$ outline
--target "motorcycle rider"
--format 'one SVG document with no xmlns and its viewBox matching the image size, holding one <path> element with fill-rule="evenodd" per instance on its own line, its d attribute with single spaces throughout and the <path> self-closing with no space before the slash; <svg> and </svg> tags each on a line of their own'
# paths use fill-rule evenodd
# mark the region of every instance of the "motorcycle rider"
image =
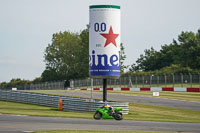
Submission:
<svg viewBox="0 0 200 133">
<path fill-rule="evenodd" d="M 108 109 L 108 114 L 111 115 L 114 113 L 114 110 L 112 106 L 108 105 L 104 106 L 104 107 L 107 111 Z"/>
</svg>

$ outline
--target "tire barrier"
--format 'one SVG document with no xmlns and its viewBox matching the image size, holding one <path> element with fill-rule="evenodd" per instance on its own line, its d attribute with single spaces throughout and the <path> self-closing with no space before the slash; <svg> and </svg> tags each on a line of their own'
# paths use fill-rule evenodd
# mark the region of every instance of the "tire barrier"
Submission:
<svg viewBox="0 0 200 133">
<path fill-rule="evenodd" d="M 46 94 L 34 93 L 18 91 L 8 91 L 0 90 L 0 100 L 5 101 L 17 102 L 22 103 L 39 105 L 53 107 L 61 108 L 59 109 L 64 111 L 81 112 L 95 112 L 96 109 L 106 104 L 110 105 L 114 108 L 123 108 L 122 113 L 127 114 L 128 114 L 129 110 L 129 107 L 128 102 L 107 102 L 105 103 L 99 100 L 90 99 L 84 98 L 70 97 L 64 96 L 50 95 Z M 61 107 L 61 98 L 62 100 L 62 110 Z"/>
</svg>

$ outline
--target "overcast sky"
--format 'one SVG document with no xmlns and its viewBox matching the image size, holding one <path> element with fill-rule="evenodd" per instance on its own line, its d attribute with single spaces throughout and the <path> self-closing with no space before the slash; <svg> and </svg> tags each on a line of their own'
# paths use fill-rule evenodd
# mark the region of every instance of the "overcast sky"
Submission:
<svg viewBox="0 0 200 133">
<path fill-rule="evenodd" d="M 135 62 L 144 51 L 146 49 L 152 47 L 159 51 L 162 45 L 171 43 L 173 39 L 177 39 L 177 36 L 183 31 L 191 31 L 196 32 L 200 27 L 200 0 L 0 0 L 0 82 L 9 81 L 13 78 L 18 78 L 32 80 L 37 77 L 39 77 L 45 68 L 44 57 L 44 50 L 50 42 L 51 44 L 52 34 L 57 32 L 64 31 L 79 32 L 84 29 L 89 22 L 89 5 L 104 4 L 121 5 L 121 41 L 124 45 L 127 58 L 125 62 L 126 65 L 130 65 Z"/>
</svg>

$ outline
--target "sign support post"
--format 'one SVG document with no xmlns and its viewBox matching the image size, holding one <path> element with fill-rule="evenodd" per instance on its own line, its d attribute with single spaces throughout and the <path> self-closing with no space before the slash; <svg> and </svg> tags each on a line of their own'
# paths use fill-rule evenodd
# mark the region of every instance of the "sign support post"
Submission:
<svg viewBox="0 0 200 133">
<path fill-rule="evenodd" d="M 103 102 L 107 102 L 107 79 L 103 79 Z"/>
</svg>

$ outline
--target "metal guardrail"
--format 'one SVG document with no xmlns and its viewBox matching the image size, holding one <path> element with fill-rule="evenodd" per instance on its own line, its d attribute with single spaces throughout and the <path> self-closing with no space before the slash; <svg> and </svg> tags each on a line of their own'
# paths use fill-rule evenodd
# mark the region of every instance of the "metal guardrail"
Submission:
<svg viewBox="0 0 200 133">
<path fill-rule="evenodd" d="M 94 112 L 97 108 L 102 106 L 105 105 L 105 103 L 101 101 L 97 100 L 82 98 L 71 97 L 63 96 L 52 95 L 35 93 L 26 92 L 16 91 L 8 91 L 0 90 L 0 100 L 7 101 L 17 102 L 22 103 L 40 105 L 54 107 L 59 107 L 59 99 L 62 99 L 63 101 L 63 109 L 64 111 L 81 112 Z M 114 108 L 120 107 L 124 109 L 123 110 L 122 113 L 127 114 L 128 114 L 129 110 L 129 107 L 128 102 L 107 102 L 106 104 L 111 105 Z"/>
<path fill-rule="evenodd" d="M 73 101 L 69 101 L 65 99 L 63 99 L 63 110 L 68 111 L 86 112 L 95 112 L 98 107 L 101 107 L 105 105 L 105 103 L 101 101 L 90 101 L 90 99 L 84 99 L 86 100 L 80 99 L 82 100 L 76 100 L 74 99 Z M 127 102 L 122 103 L 116 102 L 107 102 L 106 104 L 110 105 L 114 108 L 123 108 L 123 110 L 121 112 L 125 114 L 128 114 L 129 110 L 129 106 Z"/>
</svg>

